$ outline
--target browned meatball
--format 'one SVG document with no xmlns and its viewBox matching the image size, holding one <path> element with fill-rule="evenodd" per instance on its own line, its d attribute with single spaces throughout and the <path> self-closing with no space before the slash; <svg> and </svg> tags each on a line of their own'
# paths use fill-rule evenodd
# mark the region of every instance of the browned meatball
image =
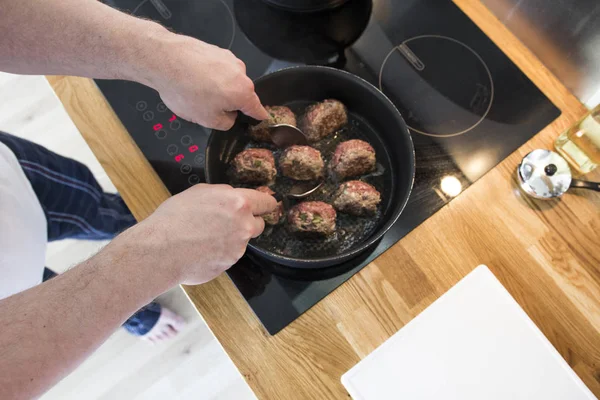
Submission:
<svg viewBox="0 0 600 400">
<path fill-rule="evenodd" d="M 252 148 L 241 152 L 236 156 L 232 162 L 233 172 L 233 176 L 236 181 L 246 183 L 263 184 L 268 183 L 273 181 L 277 173 L 274 157 L 271 151 L 264 149 Z"/>
<path fill-rule="evenodd" d="M 334 133 L 347 123 L 348 119 L 345 106 L 337 100 L 329 99 L 308 107 L 305 114 L 302 118 L 300 125 L 302 130 L 310 142 L 316 142 Z"/>
<path fill-rule="evenodd" d="M 336 230 L 336 211 L 332 206 L 326 203 L 318 201 L 313 202 L 304 202 L 296 205 L 289 211 L 287 219 L 289 229 L 294 232 L 311 233 L 315 233 L 325 235 L 330 235 Z"/>
<path fill-rule="evenodd" d="M 357 216 L 371 215 L 376 213 L 378 205 L 381 201 L 381 195 L 374 187 L 364 182 L 356 180 L 343 183 L 337 191 L 333 204 L 338 211 Z"/>
<path fill-rule="evenodd" d="M 272 143 L 268 127 L 271 125 L 280 124 L 287 124 L 297 126 L 296 118 L 293 112 L 288 107 L 282 106 L 266 106 L 265 109 L 269 112 L 270 118 L 254 126 L 250 127 L 249 133 L 252 138 L 257 141 L 267 142 Z"/>
<path fill-rule="evenodd" d="M 301 146 L 295 145 L 289 147 L 284 151 L 279 160 L 279 165 L 284 176 L 297 180 L 306 181 L 315 180 L 324 176 L 325 165 L 322 157 L 320 151 L 308 146 Z"/>
<path fill-rule="evenodd" d="M 376 169 L 376 156 L 375 151 L 369 143 L 356 139 L 343 142 L 337 146 L 331 161 L 330 166 L 331 171 L 335 173 L 337 177 L 341 179 L 358 176 L 371 172 Z"/>
<path fill-rule="evenodd" d="M 282 219 L 284 212 L 283 204 L 281 201 L 277 203 L 277 206 L 272 212 L 261 215 L 261 216 L 267 225 L 277 225 Z M 265 193 L 270 195 L 274 195 L 276 193 L 267 186 L 261 186 L 256 189 L 257 191 Z"/>
</svg>

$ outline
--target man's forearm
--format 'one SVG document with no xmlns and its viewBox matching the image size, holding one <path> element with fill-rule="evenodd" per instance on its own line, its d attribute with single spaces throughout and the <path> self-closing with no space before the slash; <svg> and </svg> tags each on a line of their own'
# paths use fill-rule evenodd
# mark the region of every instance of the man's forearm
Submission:
<svg viewBox="0 0 600 400">
<path fill-rule="evenodd" d="M 0 398 L 30 398 L 39 395 L 71 371 L 93 351 L 103 343 L 108 336 L 139 308 L 151 301 L 155 297 L 177 283 L 176 277 L 164 274 L 170 269 L 158 268 L 150 255 L 153 245 L 149 242 L 145 248 L 143 237 L 152 237 L 138 228 L 137 232 L 127 231 L 94 257 L 75 268 L 41 285 L 0 301 Z"/>
<path fill-rule="evenodd" d="M 152 58 L 160 48 L 160 38 L 170 35 L 165 28 L 153 22 L 136 18 L 111 8 L 95 0 L 0 0 L 0 70 L 22 74 L 49 74 L 72 75 L 99 78 L 111 78 L 135 80 L 148 85 L 152 79 L 150 65 L 156 62 Z"/>
<path fill-rule="evenodd" d="M 181 118 L 211 128 L 227 130 L 233 126 L 238 110 L 256 119 L 267 119 L 268 115 L 255 92 L 253 83 L 247 75 L 244 63 L 228 51 L 193 38 L 171 32 L 157 23 L 127 15 L 95 0 L 0 0 L 0 71 L 28 74 L 51 74 L 132 80 L 157 90 L 166 106 Z"/>
</svg>

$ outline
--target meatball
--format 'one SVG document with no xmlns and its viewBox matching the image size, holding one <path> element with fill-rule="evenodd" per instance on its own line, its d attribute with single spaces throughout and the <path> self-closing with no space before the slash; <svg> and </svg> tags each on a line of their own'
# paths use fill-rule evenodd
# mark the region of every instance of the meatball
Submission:
<svg viewBox="0 0 600 400">
<path fill-rule="evenodd" d="M 310 142 L 316 142 L 332 134 L 346 124 L 348 119 L 345 107 L 340 101 L 329 99 L 313 105 L 307 108 L 306 112 L 301 121 L 300 124 L 302 130 Z"/>
<path fill-rule="evenodd" d="M 289 211 L 287 219 L 289 228 L 292 232 L 313 233 L 324 235 L 330 235 L 336 230 L 336 211 L 332 206 L 326 203 L 318 201 L 312 202 L 304 202 L 296 205 Z"/>
<path fill-rule="evenodd" d="M 283 204 L 281 201 L 277 203 L 277 207 L 272 211 L 268 213 L 261 215 L 261 216 L 267 225 L 277 225 L 282 219 L 284 212 Z M 276 193 L 267 186 L 261 186 L 256 189 L 257 191 L 265 193 L 270 195 L 274 195 Z"/>
<path fill-rule="evenodd" d="M 356 139 L 343 142 L 337 146 L 330 163 L 330 169 L 340 179 L 358 176 L 371 172 L 376 169 L 376 156 L 375 151 L 369 143 Z"/>
<path fill-rule="evenodd" d="M 372 186 L 362 181 L 354 180 L 342 184 L 336 193 L 333 204 L 336 209 L 341 212 L 357 216 L 362 216 L 375 214 L 378 206 L 381 201 L 381 194 Z"/>
<path fill-rule="evenodd" d="M 315 180 L 324 176 L 325 165 L 322 157 L 320 151 L 308 146 L 303 146 L 293 145 L 284 150 L 279 160 L 279 165 L 284 176 L 297 180 L 306 181 Z"/>
<path fill-rule="evenodd" d="M 266 106 L 265 109 L 269 112 L 270 118 L 254 126 L 250 127 L 249 134 L 254 140 L 264 142 L 271 142 L 270 132 L 268 127 L 271 125 L 280 124 L 285 124 L 297 126 L 296 118 L 293 112 L 288 107 L 282 106 Z"/>
<path fill-rule="evenodd" d="M 271 151 L 264 149 L 252 148 L 241 152 L 236 156 L 232 162 L 233 172 L 232 170 L 233 177 L 236 181 L 246 183 L 263 184 L 268 183 L 273 181 L 277 173 L 274 157 Z"/>
</svg>

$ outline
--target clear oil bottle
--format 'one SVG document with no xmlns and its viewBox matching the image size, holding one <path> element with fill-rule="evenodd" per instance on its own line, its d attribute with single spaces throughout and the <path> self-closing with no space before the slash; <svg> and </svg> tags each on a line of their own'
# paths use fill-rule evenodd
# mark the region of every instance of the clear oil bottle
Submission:
<svg viewBox="0 0 600 400">
<path fill-rule="evenodd" d="M 558 137 L 555 142 L 555 148 L 577 171 L 583 174 L 590 172 L 600 164 L 600 104 L 593 109 L 576 124 Z"/>
</svg>

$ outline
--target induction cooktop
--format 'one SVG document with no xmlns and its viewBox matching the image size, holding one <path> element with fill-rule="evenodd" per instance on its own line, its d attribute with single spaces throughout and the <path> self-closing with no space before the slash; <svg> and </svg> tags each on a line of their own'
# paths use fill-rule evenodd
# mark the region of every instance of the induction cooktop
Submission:
<svg viewBox="0 0 600 400">
<path fill-rule="evenodd" d="M 416 176 L 412 195 L 402 215 L 386 235 L 369 251 L 344 264 L 320 270 L 296 270 L 269 262 L 249 253 L 227 272 L 268 332 L 273 335 L 293 321 L 442 207 L 559 116 L 560 112 L 540 91 L 466 15 L 449 0 L 350 0 L 339 8 L 314 14 L 296 14 L 270 7 L 260 0 L 106 0 L 107 4 L 137 16 L 157 21 L 174 31 L 229 49 L 246 63 L 248 76 L 255 78 L 283 68 L 300 65 L 325 65 L 346 70 L 367 80 L 387 95 L 401 112 L 410 128 L 416 152 Z M 204 181 L 204 153 L 210 130 L 183 120 L 168 110 L 154 90 L 136 83 L 116 80 L 96 80 L 98 86 L 136 143 L 171 193 L 175 194 Z"/>
</svg>

